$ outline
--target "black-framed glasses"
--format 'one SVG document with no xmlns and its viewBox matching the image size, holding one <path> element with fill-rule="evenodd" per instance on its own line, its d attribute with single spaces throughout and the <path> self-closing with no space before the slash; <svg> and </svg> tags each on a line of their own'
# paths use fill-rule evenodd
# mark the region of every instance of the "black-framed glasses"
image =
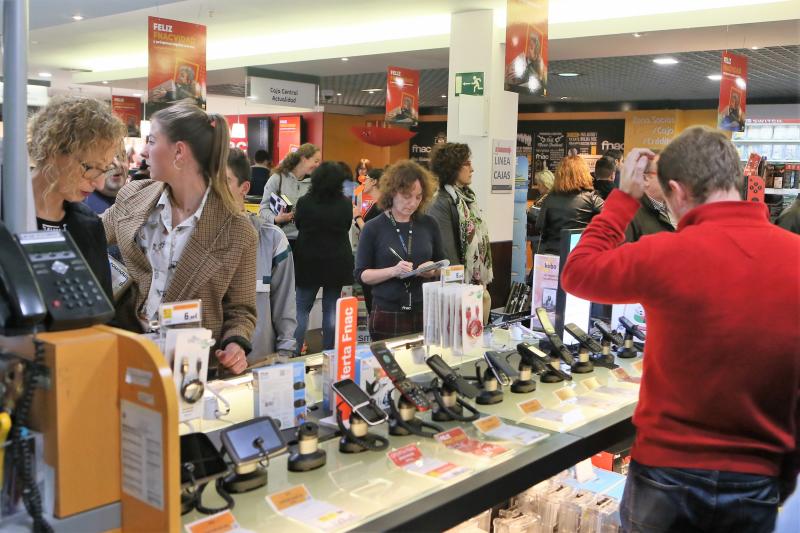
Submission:
<svg viewBox="0 0 800 533">
<path fill-rule="evenodd" d="M 84 179 L 95 180 L 101 176 L 109 174 L 114 172 L 117 168 L 116 164 L 112 164 L 105 168 L 102 168 L 80 161 L 80 164 L 83 169 L 84 174 L 83 175 Z"/>
</svg>

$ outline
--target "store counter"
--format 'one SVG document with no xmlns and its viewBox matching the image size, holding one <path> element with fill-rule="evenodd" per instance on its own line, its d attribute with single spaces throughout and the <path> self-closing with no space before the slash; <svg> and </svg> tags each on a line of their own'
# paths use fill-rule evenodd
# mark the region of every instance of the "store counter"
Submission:
<svg viewBox="0 0 800 533">
<path fill-rule="evenodd" d="M 302 473 L 288 472 L 286 454 L 273 458 L 269 465 L 268 485 L 248 493 L 234 495 L 235 507 L 232 512 L 241 527 L 253 531 L 293 531 L 311 528 L 278 513 L 268 504 L 266 497 L 302 484 L 314 499 L 330 504 L 356 517 L 334 530 L 370 530 L 441 531 L 511 497 L 573 465 L 633 435 L 631 418 L 638 395 L 637 377 L 642 373 L 640 359 L 616 360 L 629 377 L 598 367 L 591 374 L 573 375 L 573 381 L 554 384 L 537 383 L 537 391 L 517 395 L 504 388 L 504 402 L 493 405 L 476 405 L 482 417 L 496 415 L 500 423 L 541 433 L 539 439 L 529 444 L 491 438 L 481 433 L 473 423 L 453 422 L 439 423 L 447 430 L 461 426 L 469 437 L 501 445 L 507 450 L 491 458 L 465 454 L 426 438 L 387 436 L 388 424 L 382 424 L 369 431 L 390 438 L 388 450 L 346 454 L 338 452 L 338 437 L 319 444 L 327 453 L 327 464 L 318 470 Z M 182 423 L 181 433 L 193 430 L 209 433 L 213 441 L 218 442 L 217 429 L 253 417 L 253 393 L 250 379 L 244 377 L 210 384 L 231 404 L 231 413 L 218 421 L 193 421 L 191 430 Z M 449 462 L 464 468 L 460 474 L 446 480 L 401 469 L 388 458 L 389 452 L 410 444 L 416 444 L 426 460 Z M 399 350 L 394 355 L 409 376 L 421 382 L 432 378 L 423 358 L 406 350 Z M 482 358 L 483 349 L 462 357 L 455 356 L 447 350 L 431 349 L 466 376 L 474 375 L 474 361 Z M 309 406 L 321 397 L 321 378 L 313 368 L 306 376 Z M 505 331 L 497 331 L 491 349 L 513 348 L 517 341 L 509 342 Z M 214 507 L 225 505 L 211 486 L 203 494 L 203 505 Z M 182 517 L 184 525 L 203 519 L 205 515 L 194 511 Z M 306 360 L 308 366 L 315 367 L 319 360 L 312 356 Z M 418 414 L 419 418 L 430 422 L 429 412 Z M 311 416 L 319 418 L 320 407 L 311 411 Z"/>
</svg>

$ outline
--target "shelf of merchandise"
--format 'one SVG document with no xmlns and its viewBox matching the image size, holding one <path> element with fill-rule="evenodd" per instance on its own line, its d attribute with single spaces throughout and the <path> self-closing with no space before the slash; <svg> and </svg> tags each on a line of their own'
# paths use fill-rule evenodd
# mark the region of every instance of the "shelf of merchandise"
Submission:
<svg viewBox="0 0 800 533">
<path fill-rule="evenodd" d="M 785 164 L 800 163 L 800 159 L 784 160 L 770 160 L 768 157 L 767 162 L 767 163 L 772 164 Z M 747 163 L 748 159 L 740 159 L 740 162 L 745 163 Z"/>
<path fill-rule="evenodd" d="M 800 143 L 800 139 L 789 139 L 785 140 L 771 139 L 731 139 L 734 144 L 740 143 L 755 144 L 796 144 Z"/>
<path fill-rule="evenodd" d="M 800 193 L 800 189 L 785 189 L 765 188 L 765 194 L 777 195 L 790 196 L 796 196 Z"/>
</svg>

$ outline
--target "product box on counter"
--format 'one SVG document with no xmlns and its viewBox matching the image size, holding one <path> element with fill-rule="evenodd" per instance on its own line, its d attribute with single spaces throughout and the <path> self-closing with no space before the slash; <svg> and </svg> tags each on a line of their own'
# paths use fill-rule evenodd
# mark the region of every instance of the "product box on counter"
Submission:
<svg viewBox="0 0 800 533">
<path fill-rule="evenodd" d="M 269 416 L 278 421 L 281 429 L 296 427 L 303 423 L 307 416 L 307 410 L 305 388 L 305 366 L 303 362 L 292 362 L 253 369 L 254 403 L 254 417 Z"/>
<path fill-rule="evenodd" d="M 380 379 L 384 373 L 371 351 L 368 344 L 359 344 L 356 349 L 353 375 L 351 379 L 369 394 L 373 394 Z M 336 354 L 332 351 L 323 351 L 322 383 L 323 399 L 323 409 L 326 414 L 333 414 L 331 399 L 333 395 L 331 385 L 337 381 L 338 370 Z"/>
</svg>

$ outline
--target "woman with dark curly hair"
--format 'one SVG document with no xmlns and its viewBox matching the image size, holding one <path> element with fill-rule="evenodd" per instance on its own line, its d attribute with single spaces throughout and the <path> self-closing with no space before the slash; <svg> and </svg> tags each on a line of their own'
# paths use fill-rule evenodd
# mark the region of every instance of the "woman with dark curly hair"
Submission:
<svg viewBox="0 0 800 533">
<path fill-rule="evenodd" d="M 64 230 L 70 233 L 108 297 L 112 298 L 111 279 L 105 234 L 101 220 L 84 202 L 94 191 L 104 186 L 106 176 L 115 170 L 114 158 L 121 148 L 126 129 L 123 123 L 113 115 L 108 104 L 91 98 L 76 96 L 55 97 L 33 117 L 30 127 L 29 154 L 34 166 L 32 181 L 38 229 L 47 230 Z"/>
<path fill-rule="evenodd" d="M 379 207 L 385 212 L 366 223 L 362 232 L 357 252 L 355 276 L 359 282 L 372 287 L 372 308 L 369 318 L 369 329 L 372 340 L 380 340 L 422 331 L 422 281 L 438 276 L 438 271 L 434 270 L 412 278 L 400 279 L 400 275 L 445 258 L 436 221 L 423 213 L 433 197 L 436 187 L 435 177 L 414 161 L 404 160 L 389 167 L 379 181 L 380 193 Z"/>
<path fill-rule="evenodd" d="M 438 178 L 440 188 L 430 212 L 439 226 L 446 258 L 453 264 L 462 264 L 465 268 L 465 277 L 468 282 L 486 287 L 493 279 L 491 250 L 488 230 L 477 202 L 476 194 L 470 187 L 473 171 L 471 160 L 471 152 L 468 145 L 460 143 L 444 143 L 435 146 L 431 158 L 431 169 Z M 484 320 L 488 319 L 490 304 L 488 297 L 488 291 L 484 291 Z"/>
<path fill-rule="evenodd" d="M 309 192 L 298 200 L 294 218 L 298 231 L 294 254 L 296 281 L 297 327 L 295 334 L 298 352 L 302 350 L 309 315 L 319 289 L 323 289 L 323 350 L 333 349 L 336 312 L 336 302 L 343 286 L 353 284 L 353 256 L 348 234 L 352 223 L 352 205 L 350 200 L 343 195 L 343 183 L 350 175 L 340 163 L 324 162 L 311 174 Z"/>
</svg>

